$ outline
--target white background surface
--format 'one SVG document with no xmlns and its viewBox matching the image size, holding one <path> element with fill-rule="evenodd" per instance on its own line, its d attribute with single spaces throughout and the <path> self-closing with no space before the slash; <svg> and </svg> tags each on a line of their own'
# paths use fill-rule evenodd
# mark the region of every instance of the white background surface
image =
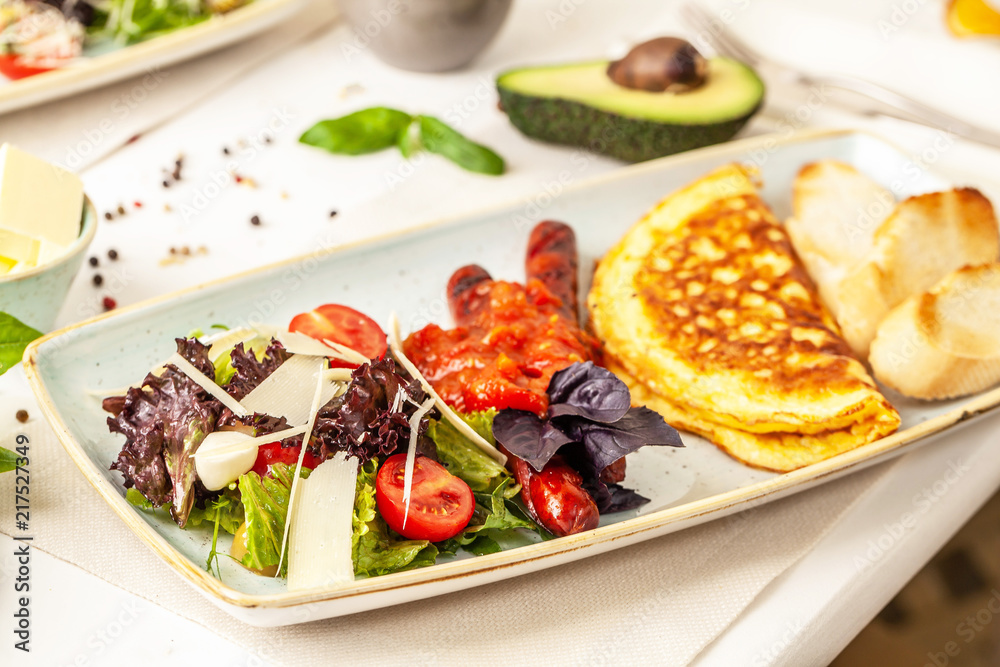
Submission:
<svg viewBox="0 0 1000 667">
<path fill-rule="evenodd" d="M 384 67 L 367 52 L 348 58 L 341 45 L 351 37 L 343 26 L 327 31 L 304 15 L 269 35 L 171 70 L 138 101 L 141 79 L 33 110 L 0 117 L 0 141 L 12 141 L 51 160 L 81 168 L 87 191 L 102 212 L 123 203 L 129 215 L 102 226 L 92 249 L 100 257 L 113 246 L 123 258 L 112 268 L 104 261 L 105 288 L 95 291 L 85 267 L 59 320 L 72 323 L 97 311 L 105 293 L 125 304 L 312 250 L 319 244 L 341 243 L 521 196 L 538 196 L 568 164 L 569 151 L 525 140 L 496 109 L 491 78 L 506 66 L 620 53 L 625 45 L 654 35 L 681 31 L 669 7 L 654 2 L 594 2 L 519 2 L 501 36 L 468 71 L 443 75 L 409 74 Z M 982 421 L 899 461 L 878 488 L 836 526 L 815 551 L 775 581 L 735 625 L 701 656 L 699 665 L 825 664 L 844 646 L 1000 484 L 999 420 Z M 769 54 L 814 70 L 838 70 L 867 76 L 997 130 L 1000 91 L 975 79 L 1000 68 L 1000 42 L 956 42 L 944 35 L 939 2 L 925 2 L 889 33 L 879 21 L 893 22 L 893 2 L 852 0 L 837 4 L 762 0 L 715 3 L 734 12 L 732 28 Z M 260 664 L 253 656 L 189 622 L 37 551 L 32 556 L 34 652 L 28 662 L 2 639 L 0 663 L 37 665 L 174 664 Z M 379 103 L 444 116 L 469 135 L 500 150 L 511 172 L 499 180 L 467 174 L 436 158 L 407 165 L 394 153 L 340 160 L 296 144 L 299 133 L 316 121 Z M 1000 169 L 1000 156 L 975 146 L 951 142 L 944 151 L 933 149 L 936 134 L 886 121 L 851 119 L 826 106 L 808 115 L 804 124 L 865 125 L 890 136 L 961 184 L 976 184 L 999 202 L 1000 192 L 988 182 Z M 0 537 L 3 569 L 0 618 L 11 618 L 12 541 Z M 27 389 L 20 371 L 0 378 L 3 413 L 13 413 Z M 799 108 L 798 100 L 772 100 L 768 118 L 756 122 L 754 132 L 782 126 L 782 112 Z M 911 528 L 899 533 L 896 525 L 928 488 L 936 499 Z M 238 172 L 259 184 L 212 187 L 228 169 L 222 146 L 230 147 Z M 209 249 L 182 264 L 159 266 L 172 245 Z M 159 184 L 179 153 L 185 156 L 184 182 L 167 190 Z M 595 157 L 572 175 L 578 181 L 617 167 L 613 161 Z M 933 491 L 951 465 L 969 468 L 940 495 Z M 254 142 L 270 124 L 274 138 L 270 145 Z M 142 139 L 121 149 L 123 141 L 142 130 Z M 265 222 L 259 229 L 248 224 L 255 213 Z M 363 90 L 344 94 L 355 83 Z"/>
</svg>

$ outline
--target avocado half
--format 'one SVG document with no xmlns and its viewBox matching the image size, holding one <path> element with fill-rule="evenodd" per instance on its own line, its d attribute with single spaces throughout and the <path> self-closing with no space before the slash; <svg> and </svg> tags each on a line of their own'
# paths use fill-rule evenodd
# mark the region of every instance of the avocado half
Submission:
<svg viewBox="0 0 1000 667">
<path fill-rule="evenodd" d="M 763 82 L 750 67 L 729 58 L 717 57 L 708 60 L 707 81 L 697 89 L 682 93 L 644 91 L 619 86 L 607 76 L 608 61 L 516 69 L 501 74 L 496 80 L 501 106 L 516 127 L 525 135 L 545 141 L 576 146 L 631 162 L 643 161 L 730 140 L 762 105 L 765 90 Z"/>
</svg>

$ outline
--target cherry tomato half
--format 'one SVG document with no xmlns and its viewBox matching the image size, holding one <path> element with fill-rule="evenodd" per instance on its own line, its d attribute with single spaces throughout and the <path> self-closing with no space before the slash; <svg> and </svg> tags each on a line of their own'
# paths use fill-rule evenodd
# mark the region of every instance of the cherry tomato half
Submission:
<svg viewBox="0 0 1000 667">
<path fill-rule="evenodd" d="M 374 320 L 353 308 L 337 304 L 326 304 L 306 313 L 299 314 L 293 318 L 289 326 L 290 331 L 304 334 L 321 341 L 325 339 L 344 345 L 360 353 L 370 359 L 383 357 L 387 349 L 386 334 Z M 332 362 L 330 366 L 353 368 L 358 365 L 353 364 Z"/>
<path fill-rule="evenodd" d="M 378 511 L 393 530 L 409 539 L 437 541 L 448 539 L 455 536 L 467 526 L 473 514 L 475 503 L 470 487 L 461 479 L 450 474 L 444 466 L 426 457 L 419 456 L 415 459 L 411 489 L 409 513 L 404 527 L 405 508 L 403 500 L 406 454 L 397 454 L 388 458 L 382 465 L 376 479 L 376 500 Z"/>
<path fill-rule="evenodd" d="M 280 442 L 266 444 L 258 447 L 258 454 L 252 470 L 262 477 L 269 473 L 268 465 L 280 463 L 294 466 L 297 462 L 302 446 L 295 446 L 282 448 Z M 309 469 L 313 469 L 319 465 L 320 461 L 308 451 L 304 454 L 302 466 Z"/>
<path fill-rule="evenodd" d="M 13 54 L 0 54 L 0 73 L 9 79 L 14 80 L 20 79 L 49 71 L 53 68 L 46 67 L 36 67 L 25 64 L 21 56 Z"/>
</svg>

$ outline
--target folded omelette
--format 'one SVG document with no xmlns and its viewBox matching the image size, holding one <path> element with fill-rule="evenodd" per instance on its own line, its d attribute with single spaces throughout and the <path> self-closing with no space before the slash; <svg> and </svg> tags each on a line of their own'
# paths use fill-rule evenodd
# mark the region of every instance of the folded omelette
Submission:
<svg viewBox="0 0 1000 667">
<path fill-rule="evenodd" d="M 639 221 L 599 263 L 588 300 L 592 326 L 603 344 L 608 367 L 631 386 L 633 400 L 661 413 L 672 426 L 702 435 L 745 464 L 774 471 L 790 471 L 866 444 L 897 430 L 901 420 L 844 341 L 792 247 L 785 230 L 759 197 L 750 169 L 733 164 L 721 168 L 666 198 Z"/>
</svg>

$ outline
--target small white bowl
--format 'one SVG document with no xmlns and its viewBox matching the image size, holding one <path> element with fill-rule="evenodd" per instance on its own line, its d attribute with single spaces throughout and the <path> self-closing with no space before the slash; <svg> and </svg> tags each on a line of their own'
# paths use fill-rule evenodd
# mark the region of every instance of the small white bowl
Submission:
<svg viewBox="0 0 1000 667">
<path fill-rule="evenodd" d="M 51 329 L 68 293 L 70 287 L 82 264 L 86 252 L 96 233 L 98 216 L 93 203 L 85 196 L 79 236 L 64 254 L 52 261 L 24 272 L 0 277 L 0 312 L 8 313 L 28 325 L 43 332 Z"/>
</svg>

